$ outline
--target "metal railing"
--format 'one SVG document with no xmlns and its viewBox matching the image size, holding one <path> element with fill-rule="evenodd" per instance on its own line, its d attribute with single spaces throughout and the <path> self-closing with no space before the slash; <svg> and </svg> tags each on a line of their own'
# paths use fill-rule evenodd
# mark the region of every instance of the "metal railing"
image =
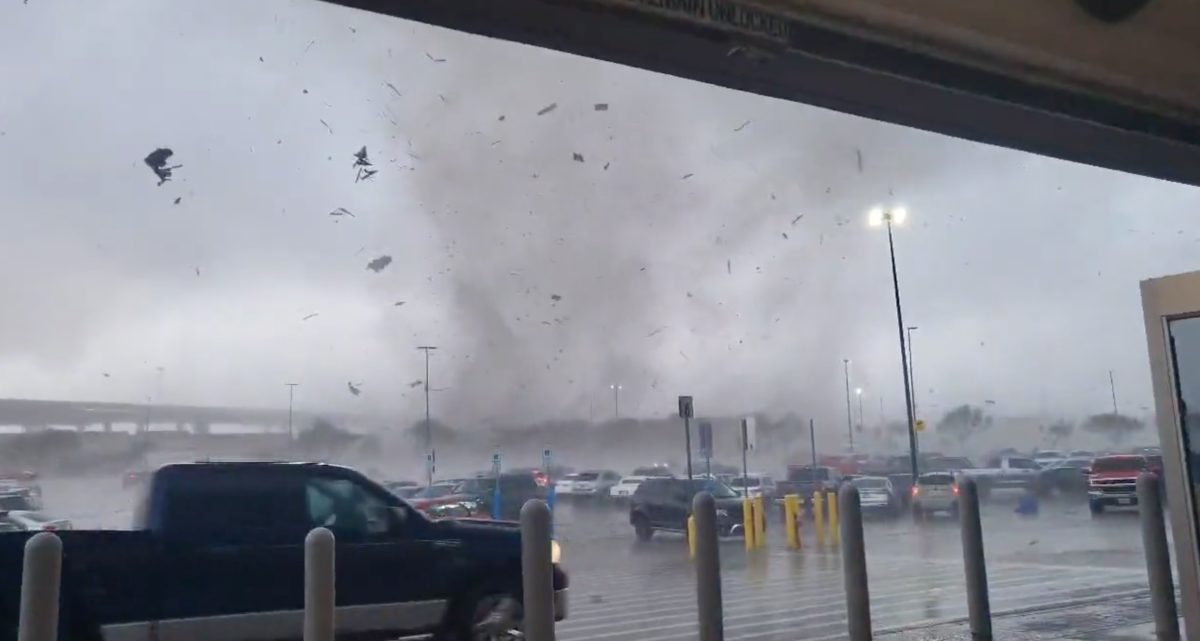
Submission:
<svg viewBox="0 0 1200 641">
<path fill-rule="evenodd" d="M 850 483 L 824 501 L 830 512 L 828 522 L 816 511 L 817 541 L 825 539 L 824 523 L 830 524 L 829 542 L 840 542 L 848 619 L 848 634 L 850 641 L 868 641 L 873 637 L 860 497 L 857 489 Z M 529 641 L 555 641 L 555 616 L 550 511 L 542 500 L 527 501 L 520 512 L 524 637 Z M 17 641 L 57 641 L 63 544 L 53 532 L 41 532 L 27 540 L 24 554 Z M 1179 641 L 1180 633 L 1159 484 L 1153 475 L 1143 475 L 1138 482 L 1138 499 L 1157 641 Z M 696 494 L 687 545 L 695 564 L 700 641 L 723 641 L 724 635 L 720 558 L 715 501 L 709 493 Z M 970 633 L 973 641 L 992 641 L 992 625 L 978 491 L 973 479 L 959 478 L 959 506 Z M 335 641 L 335 536 L 326 528 L 315 528 L 305 538 L 305 549 L 303 641 Z M 747 517 L 747 536 L 759 540 L 748 549 L 761 546 L 762 503 L 747 508 L 758 515 Z M 798 530 L 786 537 L 790 549 L 801 550 Z M 796 515 L 795 508 L 784 512 Z M 786 527 L 797 528 L 795 521 Z"/>
</svg>

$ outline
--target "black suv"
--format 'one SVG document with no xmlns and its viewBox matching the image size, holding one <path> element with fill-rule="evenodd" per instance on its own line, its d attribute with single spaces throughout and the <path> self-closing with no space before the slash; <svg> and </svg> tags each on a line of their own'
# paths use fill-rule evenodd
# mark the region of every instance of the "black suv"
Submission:
<svg viewBox="0 0 1200 641">
<path fill-rule="evenodd" d="M 649 540 L 656 530 L 686 531 L 688 517 L 691 513 L 693 497 L 700 491 L 709 491 L 716 498 L 718 534 L 724 536 L 739 534 L 743 527 L 742 498 L 727 486 L 720 482 L 703 479 L 650 478 L 641 483 L 631 498 L 630 521 L 639 540 Z"/>
</svg>

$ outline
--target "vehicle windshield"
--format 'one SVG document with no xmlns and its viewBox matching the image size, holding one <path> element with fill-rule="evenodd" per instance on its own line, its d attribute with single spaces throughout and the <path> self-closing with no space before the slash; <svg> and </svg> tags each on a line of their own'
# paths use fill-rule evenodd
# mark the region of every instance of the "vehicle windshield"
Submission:
<svg viewBox="0 0 1200 641">
<path fill-rule="evenodd" d="M 762 479 L 757 477 L 734 477 L 729 483 L 730 486 L 734 488 L 747 487 L 753 488 L 762 485 Z"/>
<path fill-rule="evenodd" d="M 1129 471 L 1141 471 L 1147 469 L 1147 463 L 1144 457 L 1104 457 L 1096 459 L 1091 466 L 1092 472 L 1097 473 Z"/>
<path fill-rule="evenodd" d="M 437 498 L 449 495 L 455 492 L 457 486 L 447 485 L 435 485 L 419 489 L 412 497 L 418 499 Z"/>
<path fill-rule="evenodd" d="M 598 479 L 601 473 L 598 472 L 582 472 L 574 475 L 574 480 L 585 481 L 594 481 Z"/>
<path fill-rule="evenodd" d="M 721 499 L 734 498 L 742 495 L 734 490 L 729 486 L 716 480 L 695 480 L 693 483 L 694 492 L 706 491 L 713 495 L 714 498 Z"/>
<path fill-rule="evenodd" d="M 860 489 L 886 489 L 888 484 L 886 479 L 871 477 L 861 477 L 852 479 L 852 482 L 854 486 Z"/>
</svg>

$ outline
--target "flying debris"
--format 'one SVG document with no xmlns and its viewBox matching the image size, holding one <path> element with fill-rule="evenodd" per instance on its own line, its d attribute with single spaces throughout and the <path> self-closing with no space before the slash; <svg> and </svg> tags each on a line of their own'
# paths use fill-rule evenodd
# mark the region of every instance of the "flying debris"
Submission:
<svg viewBox="0 0 1200 641">
<path fill-rule="evenodd" d="M 862 174 L 863 170 L 863 156 L 861 150 L 855 149 L 856 156 L 858 173 Z"/>
<path fill-rule="evenodd" d="M 388 255 L 384 255 L 370 261 L 367 265 L 366 268 L 375 272 L 378 273 L 387 267 L 392 262 L 392 258 Z"/>
<path fill-rule="evenodd" d="M 654 330 L 647 335 L 647 338 L 650 338 L 666 330 L 669 326 L 663 326 Z"/>
<path fill-rule="evenodd" d="M 347 385 L 350 393 L 355 396 L 359 396 L 361 393 L 361 388 L 360 390 L 361 383 L 357 386 L 351 382 L 348 382 Z"/>
<path fill-rule="evenodd" d="M 552 301 L 557 302 L 561 301 L 562 300 L 562 296 L 557 294 L 551 294 L 550 297 Z"/>
<path fill-rule="evenodd" d="M 731 267 L 731 259 L 727 259 L 727 272 L 730 276 L 732 272 Z"/>
<path fill-rule="evenodd" d="M 608 111 L 609 105 L 606 103 L 597 103 L 593 106 L 595 111 Z"/>
<path fill-rule="evenodd" d="M 446 58 L 436 58 L 429 53 L 427 51 L 425 54 L 427 58 L 436 63 L 442 63 L 446 62 Z"/>
<path fill-rule="evenodd" d="M 584 162 L 584 158 L 582 154 L 578 153 L 573 153 L 572 155 L 574 161 L 582 163 Z"/>
<path fill-rule="evenodd" d="M 739 132 L 749 125 L 751 121 L 747 120 L 733 130 L 735 132 Z"/>
<path fill-rule="evenodd" d="M 327 122 L 322 119 L 318 120 L 325 126 L 330 134 L 334 134 L 331 127 Z"/>
<path fill-rule="evenodd" d="M 801 214 L 797 216 L 791 221 L 791 225 L 795 226 L 794 225 L 803 218 L 804 214 Z"/>
<path fill-rule="evenodd" d="M 104 372 L 103 371 L 102 376 L 105 378 L 111 378 L 111 377 L 110 373 Z"/>
<path fill-rule="evenodd" d="M 355 217 L 355 215 L 346 209 L 341 207 L 339 207 L 329 213 L 330 216 L 338 217 L 347 216 L 351 217 Z"/>
<path fill-rule="evenodd" d="M 408 386 L 411 388 L 415 388 L 421 386 L 424 382 L 425 381 L 419 379 L 409 383 Z"/>
<path fill-rule="evenodd" d="M 399 307 L 405 305 L 406 301 L 399 301 L 393 304 L 394 307 Z"/>
<path fill-rule="evenodd" d="M 195 269 L 195 274 L 198 278 L 201 274 L 200 269 L 201 268 L 197 267 Z"/>
<path fill-rule="evenodd" d="M 397 89 L 393 83 L 387 81 L 386 86 L 392 90 L 398 97 L 402 97 L 403 94 Z"/>
<path fill-rule="evenodd" d="M 305 321 L 316 317 L 319 316 L 319 313 L 313 313 L 306 316 L 305 316 L 300 320 Z"/>
<path fill-rule="evenodd" d="M 503 122 L 506 118 L 506 116 L 504 115 L 500 115 L 497 120 Z"/>
<path fill-rule="evenodd" d="M 603 167 L 603 171 L 604 169 L 605 171 L 609 168 L 610 164 L 609 162 L 606 162 Z"/>
<path fill-rule="evenodd" d="M 789 239 L 788 235 L 786 232 L 782 232 L 784 233 L 781 233 L 783 239 Z"/>
<path fill-rule="evenodd" d="M 182 197 L 176 197 L 173 202 L 174 205 L 177 205 L 181 203 Z"/>
<path fill-rule="evenodd" d="M 362 148 L 354 154 L 355 161 L 352 166 L 357 169 L 355 182 L 369 179 L 379 171 L 375 169 L 369 169 L 374 166 L 369 159 L 365 144 Z"/>
<path fill-rule="evenodd" d="M 540 110 L 537 113 L 538 116 L 541 116 L 551 112 L 557 108 L 557 102 L 551 103 Z"/>
<path fill-rule="evenodd" d="M 160 186 L 171 179 L 174 170 L 182 167 L 182 165 L 168 165 L 168 161 L 174 152 L 169 148 L 157 148 L 146 157 L 144 161 L 152 170 L 159 179 L 158 186 Z"/>
<path fill-rule="evenodd" d="M 688 179 L 694 175 L 693 173 L 687 173 L 681 177 L 681 180 L 685 180 Z"/>
</svg>

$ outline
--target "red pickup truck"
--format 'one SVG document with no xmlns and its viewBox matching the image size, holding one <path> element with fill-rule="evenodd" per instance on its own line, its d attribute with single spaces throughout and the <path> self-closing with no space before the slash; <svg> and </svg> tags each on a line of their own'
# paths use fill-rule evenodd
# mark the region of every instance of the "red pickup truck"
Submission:
<svg viewBox="0 0 1200 641">
<path fill-rule="evenodd" d="M 1138 503 L 1136 485 L 1138 476 L 1149 469 L 1146 458 L 1139 455 L 1115 455 L 1095 458 L 1088 471 L 1088 490 L 1090 511 L 1094 515 L 1099 515 L 1110 507 L 1136 507 Z"/>
</svg>

